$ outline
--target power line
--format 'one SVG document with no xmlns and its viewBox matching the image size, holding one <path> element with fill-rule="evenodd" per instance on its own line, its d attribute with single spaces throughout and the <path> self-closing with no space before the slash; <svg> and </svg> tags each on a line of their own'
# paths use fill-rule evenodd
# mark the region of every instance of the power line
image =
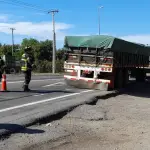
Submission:
<svg viewBox="0 0 150 150">
<path fill-rule="evenodd" d="M 44 13 L 47 13 L 47 10 L 43 9 L 41 9 L 37 6 L 33 4 L 26 3 L 21 1 L 15 0 L 12 1 L 8 0 L 10 1 L 4 0 L 0 0 L 0 2 L 11 4 L 16 6 L 20 6 L 24 8 L 26 7 L 27 8 L 31 8 L 35 10 L 37 10 Z"/>
<path fill-rule="evenodd" d="M 47 13 L 47 10 L 43 9 L 42 9 L 38 6 L 34 4 L 30 4 L 22 1 L 16 0 L 12 0 L 13 2 L 16 1 L 15 2 L 25 6 L 27 7 L 31 7 L 40 11 L 42 11 L 46 13 Z"/>
<path fill-rule="evenodd" d="M 40 6 L 34 4 L 28 3 L 22 1 L 16 0 L 0 0 L 0 2 L 11 4 L 17 6 L 19 6 L 23 8 L 31 8 L 31 9 L 39 11 L 47 14 L 48 10 L 40 8 Z M 66 13 L 70 12 L 69 13 L 72 11 L 61 10 L 61 12 L 68 12 Z"/>
<path fill-rule="evenodd" d="M 36 7 L 37 9 L 38 6 L 34 4 L 24 3 L 26 2 L 15 0 L 12 1 L 18 3 L 19 3 L 26 6 L 32 7 Z"/>
</svg>

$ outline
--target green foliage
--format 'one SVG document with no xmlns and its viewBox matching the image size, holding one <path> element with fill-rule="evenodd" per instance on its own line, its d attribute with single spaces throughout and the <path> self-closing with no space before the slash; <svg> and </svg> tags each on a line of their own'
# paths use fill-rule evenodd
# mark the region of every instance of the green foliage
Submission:
<svg viewBox="0 0 150 150">
<path fill-rule="evenodd" d="M 40 54 L 40 45 L 39 41 L 38 41 L 35 39 L 31 38 L 29 39 L 25 38 L 25 40 L 24 38 L 21 44 L 21 48 L 23 51 L 26 46 L 31 46 L 32 50 L 31 52 L 35 59 L 39 59 L 38 58 Z"/>
<path fill-rule="evenodd" d="M 58 49 L 56 52 L 56 56 L 57 60 L 62 60 L 64 56 L 65 50 L 63 49 Z"/>
<path fill-rule="evenodd" d="M 24 48 L 27 46 L 31 46 L 32 49 L 31 54 L 34 56 L 36 68 L 34 71 L 43 73 L 52 72 L 52 62 L 53 42 L 51 40 L 39 41 L 35 39 L 31 38 L 30 39 L 24 38 L 26 39 L 23 39 L 20 45 L 14 45 L 14 51 L 13 55 L 14 55 L 16 60 L 21 60 L 21 57 L 24 52 Z M 64 50 L 62 49 L 58 49 L 56 52 L 56 72 L 59 73 L 63 71 L 63 60 Z M 0 55 L 12 55 L 12 45 L 8 45 L 4 44 L 5 45 L 0 44 Z"/>
<path fill-rule="evenodd" d="M 14 53 L 15 59 L 15 60 L 19 61 L 20 60 L 23 53 L 23 50 L 19 50 Z"/>
<path fill-rule="evenodd" d="M 52 43 L 53 45 L 52 41 L 48 40 L 40 42 L 40 51 L 39 60 L 47 60 L 52 61 Z"/>
<path fill-rule="evenodd" d="M 52 72 L 52 62 L 50 61 L 45 60 L 40 62 L 39 62 L 37 66 L 36 70 L 34 70 L 35 72 L 44 73 L 48 73 Z M 63 61 L 61 60 L 57 60 L 56 63 L 56 73 L 60 73 L 63 72 Z"/>
</svg>

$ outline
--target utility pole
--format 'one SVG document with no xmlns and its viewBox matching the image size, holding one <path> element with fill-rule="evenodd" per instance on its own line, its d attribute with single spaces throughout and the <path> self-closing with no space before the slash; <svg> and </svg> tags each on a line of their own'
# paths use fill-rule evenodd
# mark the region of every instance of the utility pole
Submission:
<svg viewBox="0 0 150 150">
<path fill-rule="evenodd" d="M 101 7 L 98 7 L 98 16 L 99 28 L 98 26 L 99 32 L 99 36 L 100 34 L 100 9 L 104 7 L 103 6 L 99 6 Z"/>
<path fill-rule="evenodd" d="M 47 13 L 50 13 L 52 14 L 53 31 L 53 53 L 52 66 L 52 73 L 54 74 L 56 70 L 56 63 L 55 65 L 56 57 L 56 40 L 55 27 L 55 18 L 54 20 L 55 13 L 58 13 L 60 11 L 56 10 L 52 10 Z"/>
<path fill-rule="evenodd" d="M 14 32 L 15 28 L 10 28 L 11 31 L 12 29 L 12 55 L 13 57 L 14 47 Z"/>
</svg>

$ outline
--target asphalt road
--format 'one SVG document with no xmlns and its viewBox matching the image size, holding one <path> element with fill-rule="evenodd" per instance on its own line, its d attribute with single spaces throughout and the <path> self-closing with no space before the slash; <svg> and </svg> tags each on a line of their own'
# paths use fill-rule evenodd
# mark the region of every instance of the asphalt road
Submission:
<svg viewBox="0 0 150 150">
<path fill-rule="evenodd" d="M 149 149 L 149 140 L 150 136 L 149 132 L 150 120 L 149 122 L 150 114 L 149 108 L 150 104 L 150 100 L 149 102 L 150 95 L 149 91 L 150 87 L 150 79 L 146 83 L 135 83 L 131 84 L 124 89 L 123 92 L 116 96 L 99 98 L 97 102 L 91 105 L 82 105 L 63 115 L 62 119 L 53 120 L 53 119 L 41 125 L 37 124 L 18 131 L 17 134 L 11 136 L 7 139 L 3 141 L 0 141 L 0 149 L 5 150 L 5 149 L 10 150 L 14 149 L 17 150 L 34 150 L 55 149 L 59 150 L 68 149 L 117 149 Z M 57 98 L 53 101 L 49 101 L 45 103 L 40 103 L 40 105 L 34 105 L 24 108 L 9 111 L 12 113 L 10 117 L 14 119 L 16 124 L 19 121 L 13 116 L 17 115 L 26 114 L 26 117 L 31 114 L 37 113 L 38 116 L 43 109 L 50 111 L 53 109 L 61 108 L 65 105 L 80 100 L 80 98 L 86 99 L 89 95 L 88 94 L 92 95 L 95 91 L 90 91 L 84 90 L 87 92 L 80 95 L 76 95 L 59 99 Z M 19 127 L 18 125 L 14 124 L 9 124 L 9 122 L 0 123 L 0 130 L 3 129 L 11 130 L 12 126 Z M 83 92 L 83 90 L 80 90 L 77 92 Z M 69 89 L 73 91 L 77 89 Z M 66 89 L 63 84 L 63 89 Z M 64 96 L 69 94 L 67 92 Z M 58 85 L 60 89 L 61 85 Z M 6 119 L 6 113 L 5 116 Z"/>
<path fill-rule="evenodd" d="M 1 128 L 0 126 L 0 132 L 2 131 L 1 130 L 5 129 L 5 124 L 15 124 L 20 125 L 23 121 L 23 124 L 29 124 L 34 115 L 37 120 L 39 116 L 43 115 L 47 115 L 48 113 L 52 113 L 58 110 L 62 109 L 66 107 L 66 105 L 69 106 L 78 102 L 82 99 L 82 101 L 87 100 L 85 99 L 89 97 L 88 94 L 91 96 L 91 94 L 95 92 L 92 90 L 82 89 L 78 89 L 71 87 L 67 87 L 64 82 L 63 76 L 45 75 L 41 76 L 41 75 L 32 76 L 32 80 L 30 84 L 30 89 L 33 91 L 29 92 L 23 92 L 22 86 L 23 84 L 23 80 L 24 80 L 23 76 L 17 76 L 12 75 L 8 76 L 7 77 L 7 88 L 8 92 L 0 92 L 0 125 L 4 124 Z"/>
</svg>

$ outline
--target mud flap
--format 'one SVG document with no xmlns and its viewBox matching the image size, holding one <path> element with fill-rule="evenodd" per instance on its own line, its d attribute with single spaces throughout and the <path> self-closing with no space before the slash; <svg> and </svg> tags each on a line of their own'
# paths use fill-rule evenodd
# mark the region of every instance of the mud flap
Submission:
<svg viewBox="0 0 150 150">
<path fill-rule="evenodd" d="M 65 82 L 67 86 L 70 86 L 83 89 L 92 89 L 104 91 L 108 91 L 108 83 L 102 83 L 104 82 L 99 83 L 89 82 L 82 80 L 75 80 L 65 79 Z"/>
</svg>

